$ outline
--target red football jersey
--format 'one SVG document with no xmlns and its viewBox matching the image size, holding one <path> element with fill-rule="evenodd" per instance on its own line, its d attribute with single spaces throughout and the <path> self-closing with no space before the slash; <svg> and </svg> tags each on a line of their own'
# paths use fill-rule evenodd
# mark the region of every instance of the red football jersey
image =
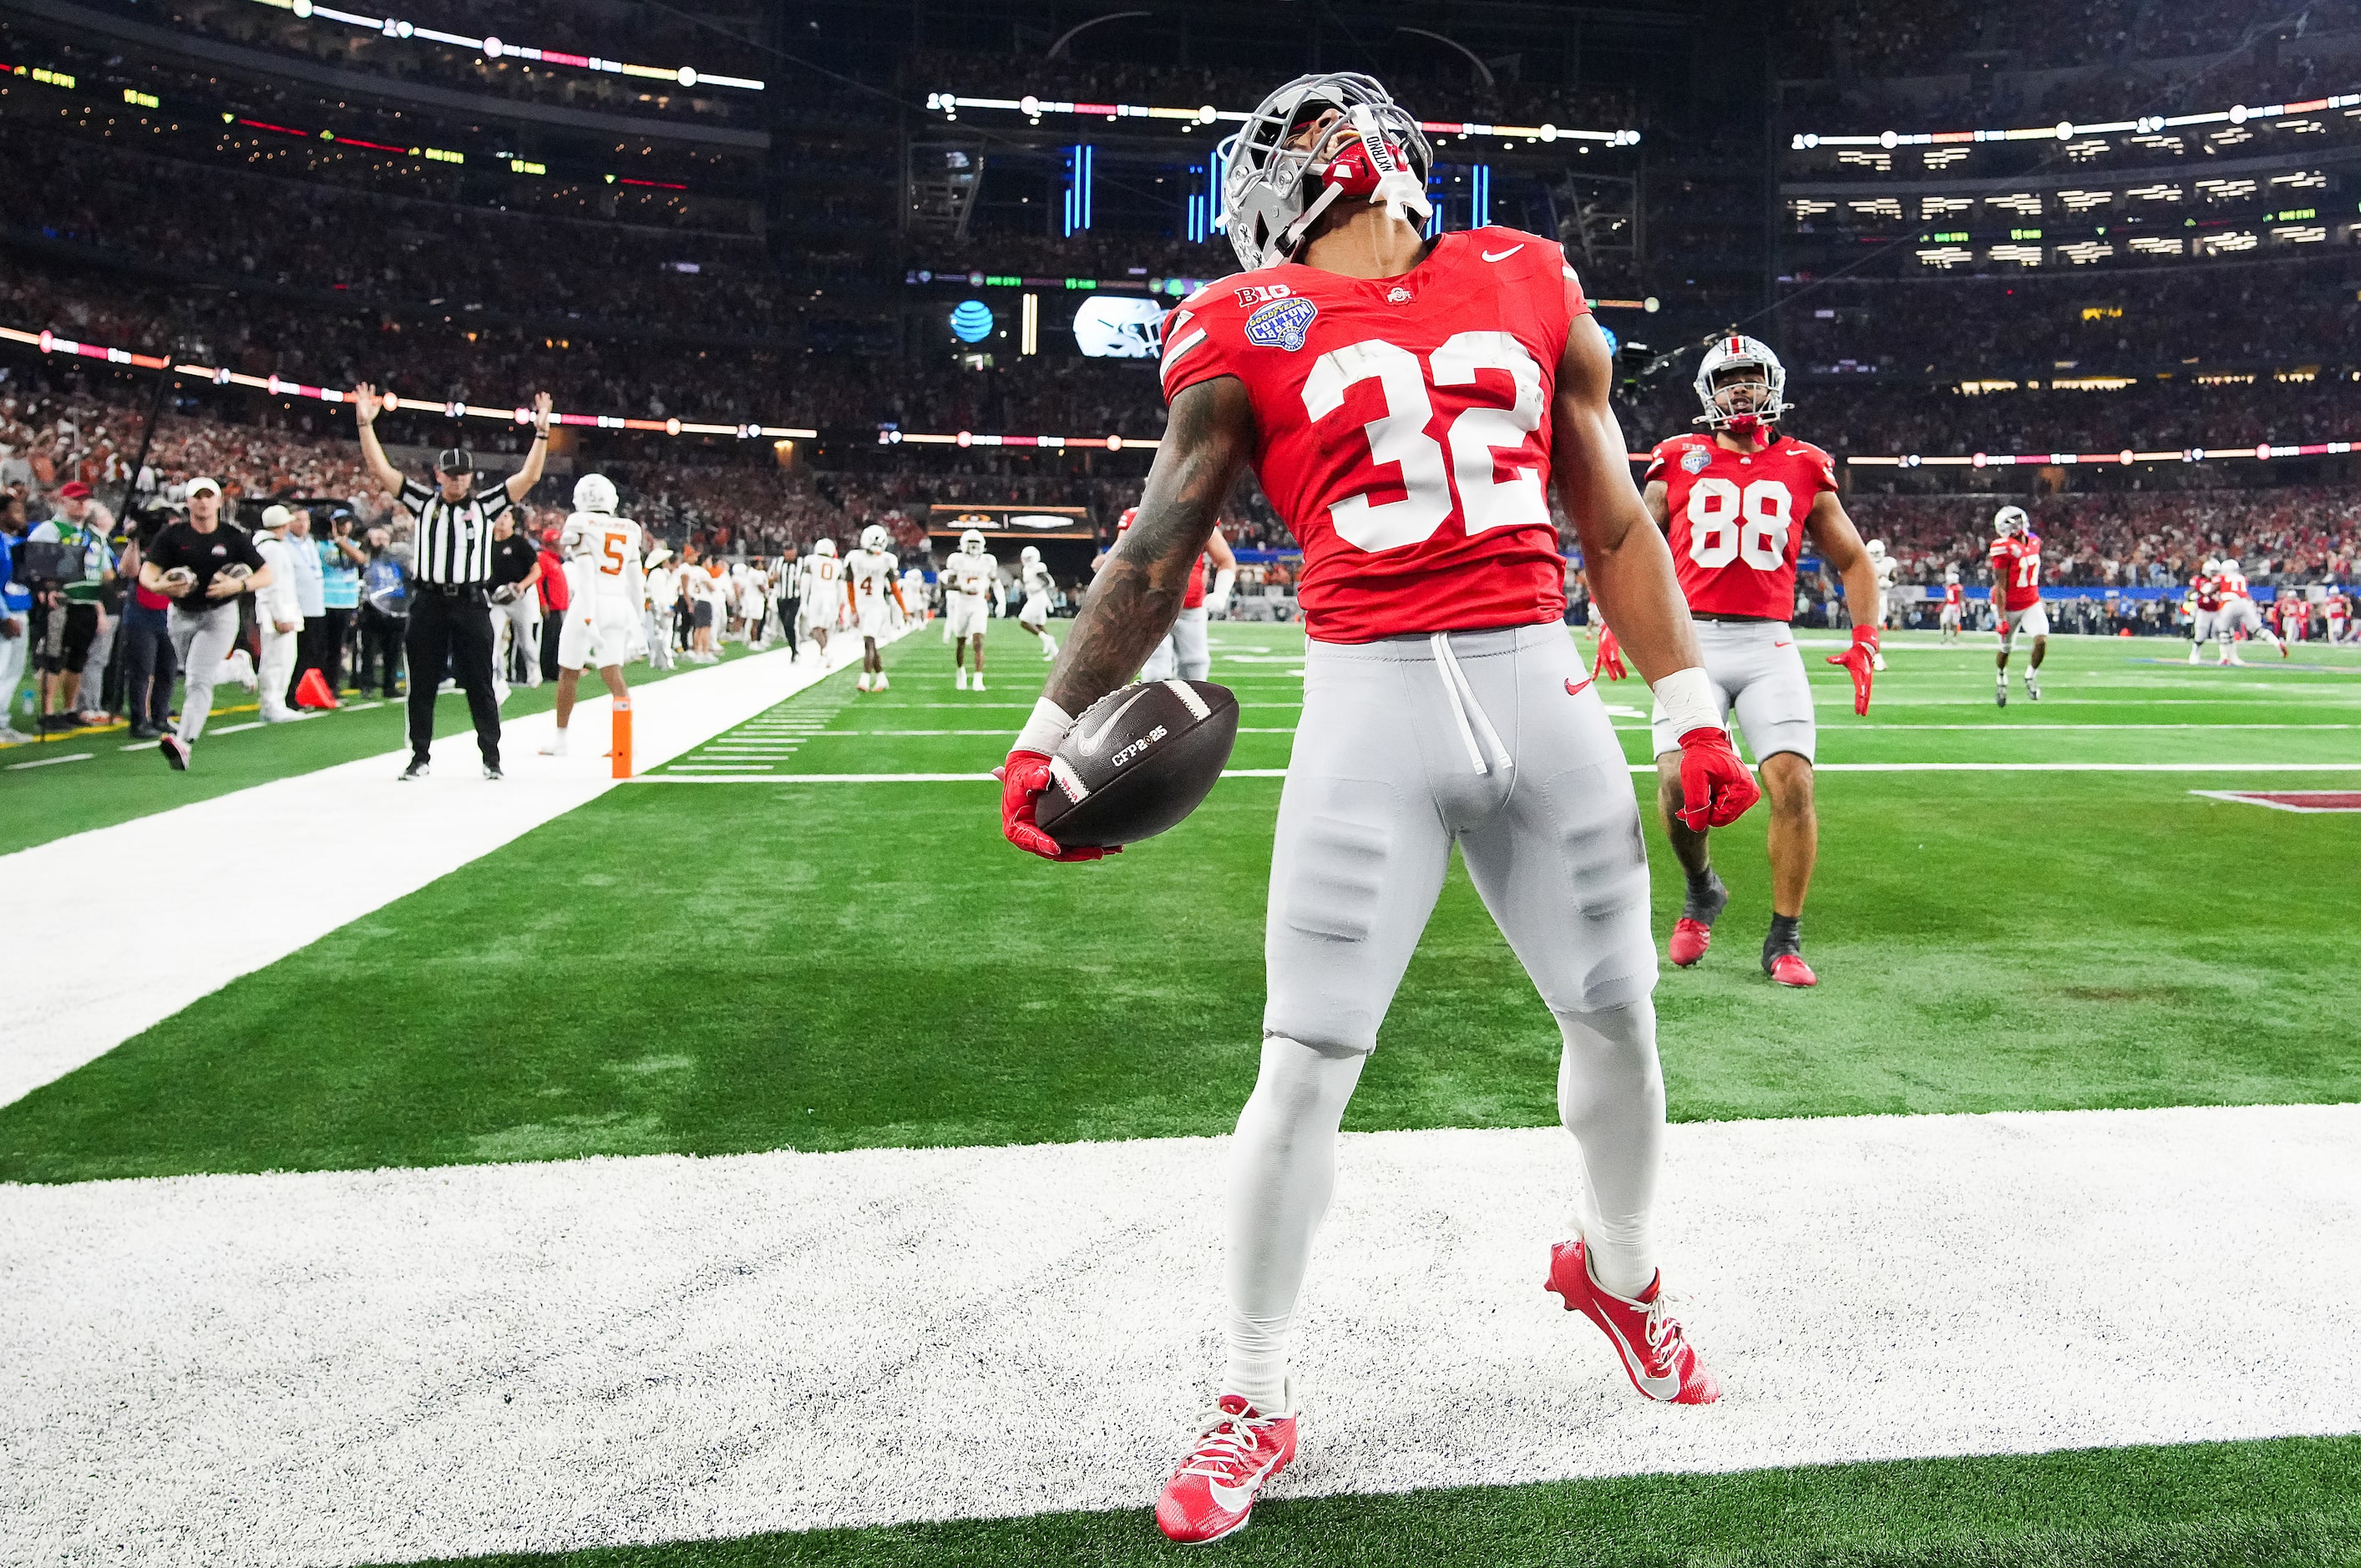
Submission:
<svg viewBox="0 0 2361 1568">
<path fill-rule="evenodd" d="M 1962 585 L 1953 582 L 1944 585 L 1944 603 L 1947 608 L 1964 609 L 1964 593 Z"/>
<path fill-rule="evenodd" d="M 1990 547 L 1990 559 L 1994 579 L 1994 593 L 2000 597 L 2001 609 L 2009 612 L 2027 609 L 2040 602 L 2040 541 L 2037 535 L 2028 534 L 1996 537 Z"/>
<path fill-rule="evenodd" d="M 2221 599 L 2225 602 L 2234 598 L 2250 598 L 2248 581 L 2241 573 L 2224 570 L 2217 577 L 2217 591 Z"/>
<path fill-rule="evenodd" d="M 1665 483 L 1670 543 L 1683 596 L 1693 612 L 1787 621 L 1794 613 L 1796 566 L 1806 520 L 1818 493 L 1838 488 L 1830 455 L 1809 444 L 1778 433 L 1763 452 L 1745 454 L 1723 448 L 1709 433 L 1694 433 L 1668 439 L 1655 446 L 1642 481 Z"/>
<path fill-rule="evenodd" d="M 2221 596 L 2218 579 L 2211 574 L 2201 573 L 2194 577 L 2191 585 L 2197 609 L 2201 611 L 2210 613 L 2220 609 Z"/>
<path fill-rule="evenodd" d="M 1232 276 L 1186 299 L 1164 325 L 1163 387 L 1168 401 L 1190 387 L 1224 375 L 1238 378 L 1251 400 L 1258 434 L 1254 464 L 1264 489 L 1305 551 L 1298 591 L 1309 634 L 1324 641 L 1355 642 L 1412 633 L 1557 622 L 1565 613 L 1564 565 L 1546 498 L 1554 377 L 1574 320 L 1590 310 L 1557 242 L 1511 229 L 1488 227 L 1441 236 L 1420 266 L 1399 277 L 1364 280 L 1291 263 Z"/>
<path fill-rule="evenodd" d="M 2349 619 L 2349 601 L 2341 592 L 2329 595 L 2323 604 L 2323 611 L 2326 619 L 2334 620 Z"/>
</svg>

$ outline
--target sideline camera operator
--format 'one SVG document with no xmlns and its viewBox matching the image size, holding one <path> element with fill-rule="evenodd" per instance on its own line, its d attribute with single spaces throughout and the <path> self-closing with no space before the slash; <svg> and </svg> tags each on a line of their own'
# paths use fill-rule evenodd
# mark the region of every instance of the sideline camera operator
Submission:
<svg viewBox="0 0 2361 1568">
<path fill-rule="evenodd" d="M 528 493 L 544 472 L 553 402 L 546 391 L 535 394 L 533 439 L 522 468 L 505 480 L 477 486 L 473 455 L 464 448 L 445 448 L 436 458 L 434 486 L 405 478 L 387 457 L 372 426 L 385 401 L 372 384 L 361 383 L 353 392 L 362 456 L 382 489 L 417 520 L 406 652 L 411 680 L 407 700 L 412 760 L 400 776 L 404 781 L 422 779 L 429 773 L 436 692 L 446 668 L 466 693 L 478 738 L 484 779 L 500 780 L 499 700 L 495 692 L 489 587 L 493 575 L 492 522 Z"/>
</svg>

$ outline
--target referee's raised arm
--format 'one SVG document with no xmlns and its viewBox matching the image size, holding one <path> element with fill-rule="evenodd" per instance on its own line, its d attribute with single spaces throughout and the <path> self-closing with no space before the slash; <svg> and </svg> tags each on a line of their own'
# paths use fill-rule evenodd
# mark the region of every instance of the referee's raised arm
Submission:
<svg viewBox="0 0 2361 1568">
<path fill-rule="evenodd" d="M 535 394 L 533 444 L 519 471 L 496 483 L 480 484 L 473 455 L 463 447 L 446 448 L 436 457 L 432 485 L 406 478 L 387 456 L 372 427 L 386 400 L 373 385 L 363 382 L 352 393 L 362 457 L 380 489 L 416 521 L 410 612 L 405 641 L 410 673 L 408 713 L 412 756 L 402 780 L 424 779 L 429 770 L 436 692 L 446 672 L 466 693 L 488 781 L 500 780 L 499 695 L 495 690 L 489 589 L 493 570 L 493 524 L 529 492 L 544 472 L 553 402 L 546 391 Z"/>
</svg>

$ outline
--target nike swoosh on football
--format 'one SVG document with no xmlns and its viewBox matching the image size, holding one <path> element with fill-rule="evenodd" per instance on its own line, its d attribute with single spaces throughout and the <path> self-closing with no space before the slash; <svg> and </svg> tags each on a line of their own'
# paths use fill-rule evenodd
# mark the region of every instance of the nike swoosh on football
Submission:
<svg viewBox="0 0 2361 1568">
<path fill-rule="evenodd" d="M 1592 685 L 1596 677 L 1594 675 L 1586 677 L 1578 684 L 1570 677 L 1565 681 L 1565 690 L 1569 696 L 1578 695 Z"/>
<path fill-rule="evenodd" d="M 1498 253 L 1487 251 L 1483 253 L 1483 259 L 1487 262 L 1495 262 L 1515 254 L 1525 247 L 1521 243 Z"/>
<path fill-rule="evenodd" d="M 1147 695 L 1147 690 L 1137 693 L 1104 720 L 1094 732 L 1078 731 L 1076 737 L 1078 750 L 1085 756 L 1093 756 L 1126 711 Z"/>
</svg>

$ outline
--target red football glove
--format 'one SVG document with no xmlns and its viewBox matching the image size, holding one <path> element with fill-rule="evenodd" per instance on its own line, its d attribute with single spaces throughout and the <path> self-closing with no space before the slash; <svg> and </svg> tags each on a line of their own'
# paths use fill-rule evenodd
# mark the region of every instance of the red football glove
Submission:
<svg viewBox="0 0 2361 1568">
<path fill-rule="evenodd" d="M 1093 861 L 1119 851 L 1119 848 L 1087 847 L 1063 850 L 1036 821 L 1038 796 L 1051 784 L 1050 758 L 1036 751 L 1012 751 L 1003 766 L 994 769 L 994 776 L 1003 783 L 1002 813 L 1005 838 L 1019 848 L 1048 860 L 1063 862 Z"/>
<path fill-rule="evenodd" d="M 1594 669 L 1594 679 L 1599 676 L 1617 681 L 1626 678 L 1629 673 L 1620 649 L 1620 644 L 1611 629 L 1601 624 Z"/>
<path fill-rule="evenodd" d="M 1680 778 L 1684 803 L 1677 815 L 1693 832 L 1728 826 L 1743 815 L 1761 796 L 1761 790 L 1731 745 L 1727 732 L 1718 727 L 1701 726 L 1679 736 L 1682 755 Z"/>
<path fill-rule="evenodd" d="M 1846 666 L 1851 674 L 1857 715 L 1865 716 L 1869 709 L 1873 674 L 1872 660 L 1879 645 L 1879 632 L 1875 627 L 1857 626 L 1852 629 L 1852 643 L 1844 653 L 1828 657 L 1826 663 Z"/>
</svg>

